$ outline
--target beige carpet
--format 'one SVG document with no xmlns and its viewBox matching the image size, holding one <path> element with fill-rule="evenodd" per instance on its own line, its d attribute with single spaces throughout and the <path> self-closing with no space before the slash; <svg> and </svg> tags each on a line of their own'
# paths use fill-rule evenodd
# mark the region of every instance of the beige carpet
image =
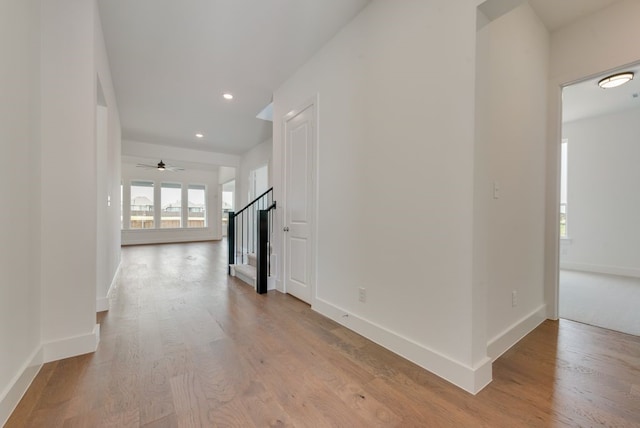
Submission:
<svg viewBox="0 0 640 428">
<path fill-rule="evenodd" d="M 561 270 L 560 275 L 560 288 L 559 311 L 560 317 L 600 327 L 640 336 L 640 278 L 634 278 L 592 273 Z"/>
</svg>

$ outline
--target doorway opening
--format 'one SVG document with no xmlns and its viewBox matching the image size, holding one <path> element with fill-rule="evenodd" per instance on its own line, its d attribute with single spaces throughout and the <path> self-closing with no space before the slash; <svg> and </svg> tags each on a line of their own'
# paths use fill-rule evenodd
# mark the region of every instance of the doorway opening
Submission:
<svg viewBox="0 0 640 428">
<path fill-rule="evenodd" d="M 248 197 L 247 202 L 249 203 L 261 195 L 269 189 L 269 176 L 268 165 L 264 165 L 249 172 L 249 176 Z"/>
<path fill-rule="evenodd" d="M 560 189 L 559 296 L 558 313 L 559 317 L 640 336 L 640 261 L 640 226 L 637 221 L 640 216 L 640 194 L 637 190 L 640 174 L 637 162 L 640 157 L 640 146 L 636 137 L 640 134 L 640 62 L 564 87 L 562 94 L 562 136 Z M 630 71 L 635 73 L 635 79 L 619 87 L 604 89 L 597 85 L 599 81 L 618 71 Z"/>
<path fill-rule="evenodd" d="M 229 212 L 235 211 L 235 180 L 232 180 L 222 184 L 222 213 L 221 217 L 222 221 L 222 236 L 225 237 L 228 235 L 228 220 Z"/>
</svg>

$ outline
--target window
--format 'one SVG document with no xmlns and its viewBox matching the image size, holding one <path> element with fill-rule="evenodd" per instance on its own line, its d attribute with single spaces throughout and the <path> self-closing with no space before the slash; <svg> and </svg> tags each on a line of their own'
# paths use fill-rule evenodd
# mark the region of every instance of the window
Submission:
<svg viewBox="0 0 640 428">
<path fill-rule="evenodd" d="M 561 145 L 561 166 L 560 189 L 560 238 L 568 238 L 567 219 L 567 188 L 568 176 L 567 172 L 568 160 L 568 140 L 564 139 Z"/>
<path fill-rule="evenodd" d="M 154 228 L 154 183 L 149 181 L 131 181 L 131 201 L 130 224 L 130 229 L 145 229 Z"/>
<path fill-rule="evenodd" d="M 206 189 L 204 185 L 190 184 L 188 186 L 188 216 L 187 227 L 206 227 Z"/>
<path fill-rule="evenodd" d="M 121 184 L 121 202 L 123 196 L 130 199 L 130 206 L 121 205 L 122 230 L 128 225 L 128 229 L 167 229 L 204 228 L 208 226 L 207 215 L 206 184 L 189 184 L 185 182 L 161 182 L 150 180 L 133 180 Z"/>
<path fill-rule="evenodd" d="M 175 183 L 161 183 L 161 217 L 160 228 L 180 228 L 182 224 L 182 189 L 181 184 Z"/>
</svg>

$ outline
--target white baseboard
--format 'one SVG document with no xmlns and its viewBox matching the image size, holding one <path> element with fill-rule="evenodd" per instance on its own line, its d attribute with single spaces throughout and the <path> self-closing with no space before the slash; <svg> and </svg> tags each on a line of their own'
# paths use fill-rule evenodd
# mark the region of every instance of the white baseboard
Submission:
<svg viewBox="0 0 640 428">
<path fill-rule="evenodd" d="M 640 269 L 634 268 L 614 266 L 596 265 L 579 263 L 565 262 L 560 262 L 560 269 L 598 273 L 622 276 L 640 278 Z"/>
<path fill-rule="evenodd" d="M 91 333 L 68 338 L 43 344 L 43 362 L 45 363 L 71 357 L 85 354 L 95 352 L 100 340 L 100 324 L 95 324 L 93 331 Z"/>
<path fill-rule="evenodd" d="M 115 289 L 115 285 L 119 275 L 120 269 L 121 264 L 119 263 L 114 274 L 110 285 L 105 297 L 97 297 L 96 302 L 96 312 L 101 312 L 110 310 L 110 298 L 112 291 Z"/>
<path fill-rule="evenodd" d="M 517 321 L 495 337 L 489 340 L 487 347 L 487 353 L 490 359 L 494 361 L 534 329 L 547 319 L 546 309 L 546 304 L 543 304 L 531 313 Z"/>
<path fill-rule="evenodd" d="M 492 381 L 492 361 L 487 357 L 473 368 L 452 359 L 374 323 L 347 312 L 321 299 L 315 298 L 313 304 L 312 309 L 367 338 L 393 352 L 448 381 L 470 393 L 476 394 Z"/>
<path fill-rule="evenodd" d="M 4 425 L 22 398 L 40 370 L 43 364 L 43 354 L 42 347 L 38 347 L 30 356 L 25 364 L 21 368 L 16 375 L 5 389 L 0 396 L 0 427 Z"/>
<path fill-rule="evenodd" d="M 218 238 L 211 228 L 178 228 L 174 229 L 129 229 L 121 231 L 121 246 L 136 245 L 171 243 L 198 242 L 212 241 Z"/>
<path fill-rule="evenodd" d="M 0 426 L 4 426 L 13 411 L 22 398 L 42 367 L 44 363 L 71 357 L 88 353 L 95 352 L 100 339 L 100 325 L 96 324 L 91 334 L 82 335 L 44 344 L 32 353 L 23 366 L 5 389 L 0 395 Z"/>
</svg>

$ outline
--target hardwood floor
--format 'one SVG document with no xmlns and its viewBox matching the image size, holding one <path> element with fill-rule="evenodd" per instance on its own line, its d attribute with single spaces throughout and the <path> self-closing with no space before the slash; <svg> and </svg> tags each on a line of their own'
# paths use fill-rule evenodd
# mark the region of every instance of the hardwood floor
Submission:
<svg viewBox="0 0 640 428">
<path fill-rule="evenodd" d="M 226 275 L 226 248 L 223 242 L 123 247 L 121 271 L 108 313 L 100 313 L 101 343 L 96 353 L 45 364 L 5 427 L 205 427 L 216 426 L 259 427 L 272 426 L 321 427 L 455 427 L 640 426 L 640 338 L 567 321 L 547 321 L 494 363 L 494 381 L 475 397 L 316 313 L 297 299 L 275 292 L 258 296 L 250 287 Z"/>
</svg>

